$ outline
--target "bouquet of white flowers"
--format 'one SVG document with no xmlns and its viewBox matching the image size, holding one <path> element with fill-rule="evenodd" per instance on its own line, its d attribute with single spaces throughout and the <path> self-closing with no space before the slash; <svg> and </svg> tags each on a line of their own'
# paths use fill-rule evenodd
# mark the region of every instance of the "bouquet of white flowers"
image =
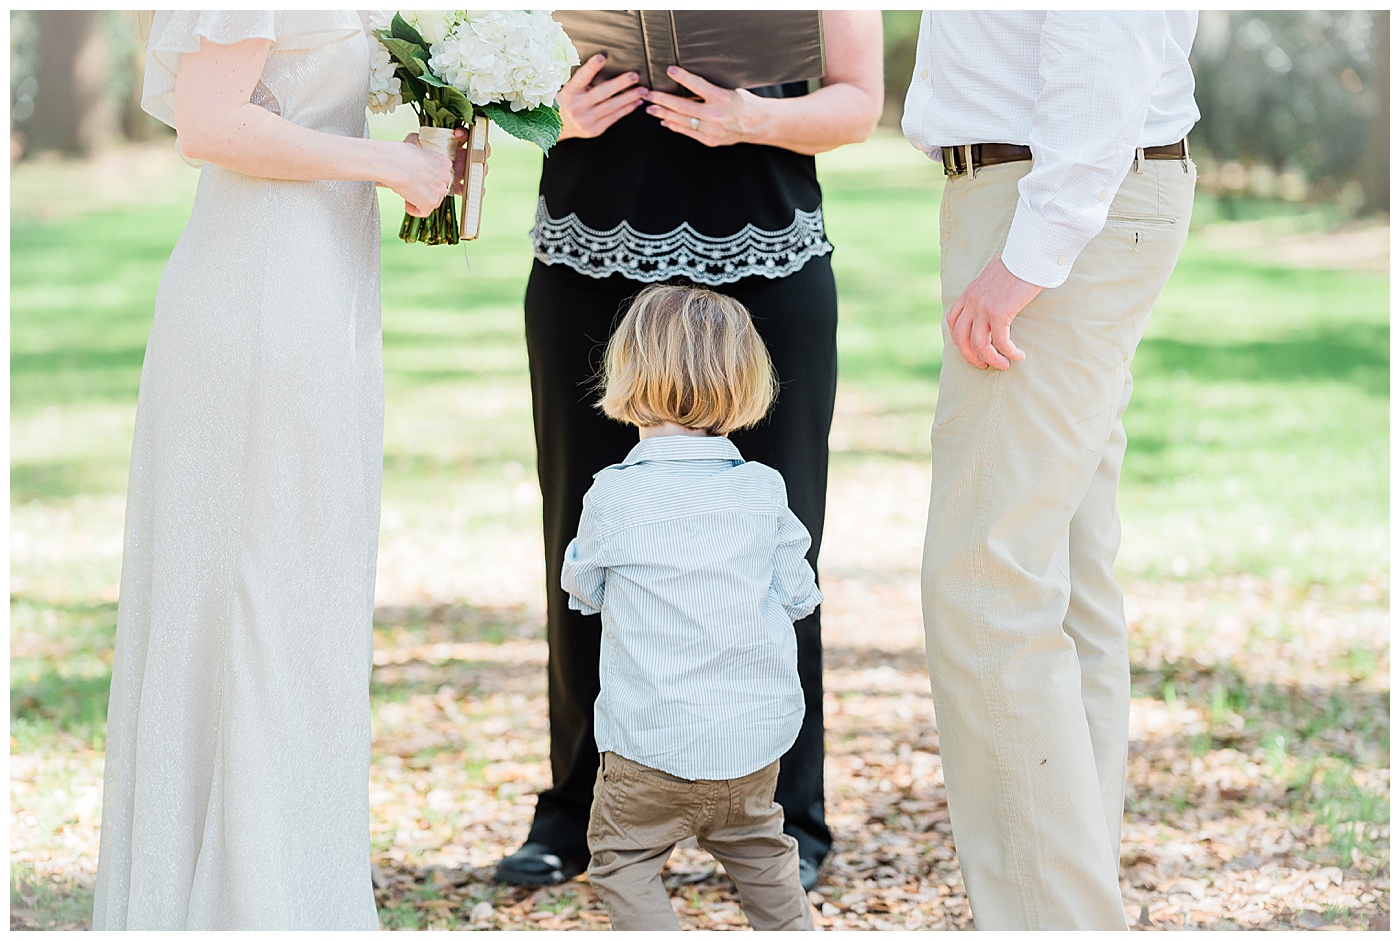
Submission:
<svg viewBox="0 0 1400 941">
<path fill-rule="evenodd" d="M 487 121 L 493 121 L 511 135 L 535 144 L 547 152 L 557 140 L 562 126 L 554 98 L 579 60 L 572 43 L 548 11 L 510 11 L 449 10 L 445 11 L 374 11 L 368 17 L 376 41 L 368 104 L 374 113 L 388 113 L 405 101 L 414 107 L 420 122 L 420 145 L 452 155 L 458 143 L 451 130 L 465 125 L 472 136 L 469 143 L 473 156 L 463 210 L 464 219 L 478 210 Z M 399 236 L 406 241 L 456 244 L 461 236 L 454 203 L 450 194 L 428 218 L 405 217 Z M 471 192 L 479 193 L 477 205 L 471 206 Z M 474 218 L 468 238 L 475 235 Z"/>
</svg>

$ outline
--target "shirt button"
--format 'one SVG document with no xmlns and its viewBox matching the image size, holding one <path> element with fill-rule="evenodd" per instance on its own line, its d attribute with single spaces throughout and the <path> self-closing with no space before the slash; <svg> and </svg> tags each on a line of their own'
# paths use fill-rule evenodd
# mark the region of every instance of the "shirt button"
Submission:
<svg viewBox="0 0 1400 941">
<path fill-rule="evenodd" d="M 1097 195 L 1097 199 L 1101 201 L 1106 198 L 1106 191 L 1101 190 Z"/>
<path fill-rule="evenodd" d="M 920 70 L 920 79 L 927 79 L 929 74 L 928 69 Z"/>
<path fill-rule="evenodd" d="M 1066 256 L 1060 256 L 1057 261 L 1058 265 L 1062 266 L 1066 264 L 1067 260 Z"/>
</svg>

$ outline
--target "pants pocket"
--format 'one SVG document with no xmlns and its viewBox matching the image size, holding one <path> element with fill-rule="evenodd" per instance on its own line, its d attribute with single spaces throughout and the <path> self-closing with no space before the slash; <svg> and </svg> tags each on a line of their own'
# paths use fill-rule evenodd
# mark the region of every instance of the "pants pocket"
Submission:
<svg viewBox="0 0 1400 941">
<path fill-rule="evenodd" d="M 1119 212 L 1110 212 L 1106 219 L 1105 225 L 1110 227 L 1129 228 L 1174 228 L 1177 222 L 1175 218 L 1167 216 L 1135 214 Z"/>
<path fill-rule="evenodd" d="M 680 779 L 632 762 L 619 761 L 617 757 L 610 754 L 605 756 L 601 809 L 606 821 L 638 846 L 657 847 L 675 843 L 692 834 L 701 803 L 698 784 Z"/>
<path fill-rule="evenodd" d="M 766 823 L 777 813 L 781 821 L 781 807 L 774 802 L 779 768 L 778 762 L 744 777 L 729 782 L 731 796 L 730 825 L 749 826 Z"/>
</svg>

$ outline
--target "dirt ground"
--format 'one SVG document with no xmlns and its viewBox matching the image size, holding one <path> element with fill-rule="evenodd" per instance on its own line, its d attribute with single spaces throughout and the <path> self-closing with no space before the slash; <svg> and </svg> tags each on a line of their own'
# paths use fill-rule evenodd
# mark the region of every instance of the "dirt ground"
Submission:
<svg viewBox="0 0 1400 941">
<path fill-rule="evenodd" d="M 1375 928 L 1389 925 L 1389 823 L 1349 823 L 1318 804 L 1339 794 L 1389 794 L 1388 598 L 1384 584 L 1361 589 L 1356 597 L 1309 596 L 1266 579 L 1126 584 L 1134 642 L 1134 695 L 1122 869 L 1125 918 L 1137 928 Z M 425 548 L 389 518 L 385 536 L 381 610 L 374 682 L 378 698 L 371 783 L 375 880 L 385 928 L 604 929 L 607 915 L 584 880 L 537 891 L 496 886 L 489 877 L 497 860 L 524 840 L 536 792 L 548 785 L 545 662 L 533 566 L 516 564 L 531 546 L 502 547 L 495 570 L 478 570 L 480 608 L 447 603 Z M 837 843 L 812 902 L 825 929 L 969 928 L 971 919 L 952 840 L 922 642 L 917 575 L 925 479 L 917 463 L 837 468 L 824 561 L 828 816 Z M 12 886 L 11 927 L 86 927 L 97 851 L 101 755 L 72 742 L 47 752 L 11 756 L 11 863 L 24 873 Z M 686 928 L 746 928 L 732 883 L 705 853 L 682 845 L 665 877 Z M 1352 781 L 1340 790 L 1327 777 L 1328 755 L 1353 755 Z M 1347 650 L 1381 637 L 1381 662 L 1348 667 Z"/>
</svg>

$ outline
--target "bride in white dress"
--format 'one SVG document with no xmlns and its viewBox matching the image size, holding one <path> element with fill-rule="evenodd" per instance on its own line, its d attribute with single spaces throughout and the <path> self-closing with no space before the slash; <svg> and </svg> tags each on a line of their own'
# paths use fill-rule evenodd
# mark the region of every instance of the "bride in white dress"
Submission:
<svg viewBox="0 0 1400 941">
<path fill-rule="evenodd" d="M 360 18 L 353 12 L 157 12 L 149 41 L 143 108 L 177 129 L 182 154 L 204 163 L 191 216 L 163 274 L 142 373 L 130 475 L 116 652 L 110 701 L 101 841 L 93 920 L 94 929 L 376 929 L 378 924 L 370 874 L 369 805 L 371 627 L 379 514 L 383 411 L 376 181 L 402 194 L 414 214 L 425 214 L 453 185 L 452 162 L 406 143 L 365 140 L 370 51 Z"/>
</svg>

